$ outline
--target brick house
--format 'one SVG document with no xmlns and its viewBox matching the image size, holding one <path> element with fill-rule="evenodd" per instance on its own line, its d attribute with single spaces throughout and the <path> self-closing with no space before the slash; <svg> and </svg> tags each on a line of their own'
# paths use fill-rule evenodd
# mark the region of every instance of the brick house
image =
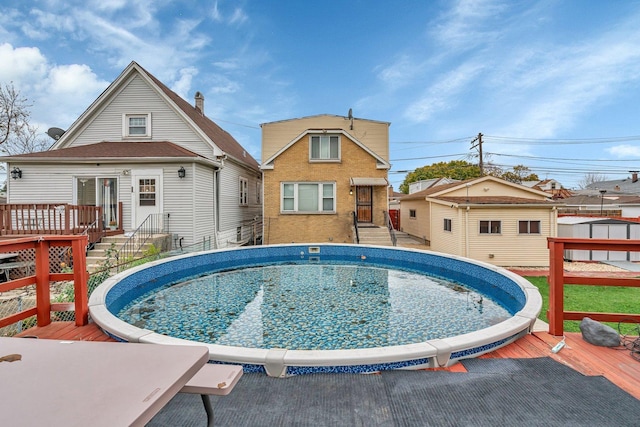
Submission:
<svg viewBox="0 0 640 427">
<path fill-rule="evenodd" d="M 354 241 L 354 212 L 359 223 L 371 226 L 384 226 L 388 202 L 389 139 L 388 130 L 390 123 L 356 118 L 350 116 L 321 115 L 299 118 L 262 124 L 262 161 L 264 196 L 264 221 L 263 238 L 265 244 L 300 242 L 321 242 L 350 243 Z"/>
</svg>

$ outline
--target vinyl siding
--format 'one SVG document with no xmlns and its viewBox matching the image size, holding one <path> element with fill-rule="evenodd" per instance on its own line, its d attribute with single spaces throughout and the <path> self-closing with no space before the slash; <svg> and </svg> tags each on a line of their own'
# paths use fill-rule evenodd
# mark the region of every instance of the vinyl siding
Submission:
<svg viewBox="0 0 640 427">
<path fill-rule="evenodd" d="M 215 211 L 214 170 L 200 165 L 195 165 L 193 175 L 195 178 L 195 184 L 193 187 L 194 196 L 193 194 L 194 205 L 191 213 L 194 226 L 194 236 L 193 234 L 194 243 L 206 239 L 215 239 Z"/>
<path fill-rule="evenodd" d="M 439 205 L 435 203 L 431 205 L 431 216 L 432 226 L 430 231 L 431 239 L 431 249 L 440 252 L 456 255 L 464 256 L 464 219 L 462 213 L 465 212 L 461 209 L 455 209 L 448 206 Z M 444 219 L 451 219 L 451 231 L 444 231 Z"/>
<path fill-rule="evenodd" d="M 556 217 L 555 212 L 548 208 L 519 208 L 484 209 L 472 209 L 468 212 L 469 217 L 468 222 L 469 253 L 460 255 L 502 266 L 549 266 L 549 256 L 547 246 L 547 237 L 555 235 Z M 541 225 L 541 234 L 518 234 L 518 220 L 539 220 Z M 501 234 L 479 234 L 479 224 L 480 220 L 501 220 Z M 431 249 L 442 250 L 437 245 Z"/>
<path fill-rule="evenodd" d="M 224 247 L 228 246 L 229 242 L 236 242 L 237 227 L 242 227 L 242 233 L 243 239 L 249 237 L 252 231 L 249 226 L 255 217 L 262 217 L 262 205 L 257 202 L 256 193 L 256 183 L 261 180 L 261 177 L 251 170 L 244 167 L 233 161 L 227 160 L 220 172 L 220 210 L 218 232 L 219 247 Z M 239 199 L 239 178 L 242 177 L 248 179 L 248 206 L 240 206 Z"/>
<path fill-rule="evenodd" d="M 427 242 L 431 240 L 429 225 L 430 208 L 428 203 L 423 200 L 410 200 L 406 201 L 401 201 L 400 216 L 401 214 L 401 231 L 408 233 L 408 234 L 427 241 Z M 410 218 L 410 210 L 416 210 L 416 218 Z"/>
<path fill-rule="evenodd" d="M 77 135 L 66 147 L 85 145 L 103 141 L 120 141 L 124 140 L 139 141 L 170 141 L 206 157 L 212 157 L 213 151 L 212 147 L 204 141 L 197 134 L 157 92 L 148 86 L 141 77 L 135 76 L 125 84 L 121 90 Z M 131 138 L 123 138 L 123 114 L 146 114 L 151 112 L 151 137 Z"/>
</svg>

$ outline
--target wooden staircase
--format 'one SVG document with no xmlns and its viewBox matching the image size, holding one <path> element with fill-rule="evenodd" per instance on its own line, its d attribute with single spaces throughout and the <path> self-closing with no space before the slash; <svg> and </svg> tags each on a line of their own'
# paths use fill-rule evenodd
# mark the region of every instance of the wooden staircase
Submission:
<svg viewBox="0 0 640 427">
<path fill-rule="evenodd" d="M 371 245 L 386 246 L 393 246 L 389 231 L 386 227 L 383 227 L 371 225 L 358 225 L 359 244 Z"/>
</svg>

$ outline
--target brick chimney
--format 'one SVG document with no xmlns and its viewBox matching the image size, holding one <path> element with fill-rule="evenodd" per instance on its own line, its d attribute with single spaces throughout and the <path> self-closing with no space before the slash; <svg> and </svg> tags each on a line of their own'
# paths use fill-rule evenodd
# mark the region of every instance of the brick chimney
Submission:
<svg viewBox="0 0 640 427">
<path fill-rule="evenodd" d="M 197 91 L 195 94 L 195 107 L 197 111 L 204 115 L 204 97 L 201 92 Z"/>
<path fill-rule="evenodd" d="M 638 181 L 638 172 L 640 171 L 629 171 L 632 175 L 632 183 L 634 183 Z"/>
</svg>

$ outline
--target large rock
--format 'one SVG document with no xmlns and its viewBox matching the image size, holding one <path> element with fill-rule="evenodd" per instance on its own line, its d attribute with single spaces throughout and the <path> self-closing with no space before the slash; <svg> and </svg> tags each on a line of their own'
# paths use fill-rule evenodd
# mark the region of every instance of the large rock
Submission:
<svg viewBox="0 0 640 427">
<path fill-rule="evenodd" d="M 584 317 L 579 326 L 584 340 L 594 345 L 610 347 L 618 347 L 621 343 L 620 334 L 609 326 L 596 321 L 588 317 Z"/>
</svg>

